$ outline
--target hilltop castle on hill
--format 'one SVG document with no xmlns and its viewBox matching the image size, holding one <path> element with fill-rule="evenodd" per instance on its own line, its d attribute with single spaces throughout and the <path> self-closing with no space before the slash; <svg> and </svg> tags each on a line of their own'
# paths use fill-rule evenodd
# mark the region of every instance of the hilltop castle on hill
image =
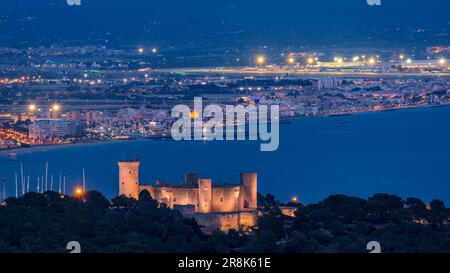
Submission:
<svg viewBox="0 0 450 273">
<path fill-rule="evenodd" d="M 230 229 L 243 230 L 251 228 L 256 225 L 257 217 L 257 173 L 242 173 L 240 183 L 231 185 L 214 185 L 211 179 L 199 179 L 195 173 L 186 173 L 184 185 L 168 185 L 158 182 L 153 186 L 147 185 L 140 185 L 139 178 L 139 168 L 140 162 L 137 160 L 119 161 L 119 194 L 138 199 L 141 191 L 147 190 L 153 198 L 171 208 L 179 210 L 186 217 L 192 217 L 202 226 L 205 232 L 210 232 L 216 229 L 220 229 L 226 231 Z"/>
</svg>

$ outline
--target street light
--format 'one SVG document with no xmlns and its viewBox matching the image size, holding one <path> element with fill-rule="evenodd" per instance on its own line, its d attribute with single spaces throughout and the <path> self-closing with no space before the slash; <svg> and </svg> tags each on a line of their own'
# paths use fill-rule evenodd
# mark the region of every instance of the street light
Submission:
<svg viewBox="0 0 450 273">
<path fill-rule="evenodd" d="M 75 197 L 79 198 L 83 197 L 84 193 L 83 188 L 79 186 L 77 186 L 74 191 L 74 193 Z"/>
<path fill-rule="evenodd" d="M 34 104 L 30 104 L 28 107 L 28 108 L 30 112 L 34 112 L 36 109 L 36 105 Z"/>
<path fill-rule="evenodd" d="M 257 56 L 256 60 L 257 64 L 262 65 L 266 62 L 266 60 L 265 56 L 261 55 L 260 55 L 258 56 Z"/>
<path fill-rule="evenodd" d="M 155 54 L 157 53 L 157 48 L 152 48 L 152 53 Z"/>
<path fill-rule="evenodd" d="M 443 58 L 442 57 L 439 61 L 440 66 L 441 65 L 445 65 L 446 64 L 446 60 Z"/>
<path fill-rule="evenodd" d="M 289 57 L 288 59 L 288 63 L 292 65 L 293 64 L 295 64 L 295 58 L 293 57 Z"/>
<path fill-rule="evenodd" d="M 59 111 L 61 107 L 60 106 L 59 104 L 55 104 L 52 106 L 52 110 L 55 111 Z"/>
<path fill-rule="evenodd" d="M 368 63 L 369 65 L 373 65 L 376 64 L 376 59 L 372 57 L 373 58 L 369 58 Z"/>
</svg>

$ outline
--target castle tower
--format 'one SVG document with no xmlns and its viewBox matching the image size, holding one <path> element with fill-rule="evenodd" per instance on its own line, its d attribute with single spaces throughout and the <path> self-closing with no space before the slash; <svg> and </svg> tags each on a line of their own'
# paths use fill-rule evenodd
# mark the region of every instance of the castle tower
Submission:
<svg viewBox="0 0 450 273">
<path fill-rule="evenodd" d="M 241 184 L 243 188 L 243 209 L 246 210 L 256 210 L 257 208 L 257 173 L 242 173 L 241 176 Z"/>
<path fill-rule="evenodd" d="M 202 213 L 207 213 L 211 212 L 212 206 L 212 180 L 210 179 L 199 179 L 198 181 L 199 193 L 199 206 L 197 212 Z"/>
<path fill-rule="evenodd" d="M 189 172 L 185 174 L 185 185 L 190 186 L 194 186 L 198 184 L 198 175 L 194 172 Z"/>
<path fill-rule="evenodd" d="M 118 163 L 119 167 L 119 195 L 124 195 L 133 198 L 138 199 L 140 191 L 139 180 L 139 166 L 140 164 L 138 160 L 132 161 L 121 161 Z"/>
</svg>

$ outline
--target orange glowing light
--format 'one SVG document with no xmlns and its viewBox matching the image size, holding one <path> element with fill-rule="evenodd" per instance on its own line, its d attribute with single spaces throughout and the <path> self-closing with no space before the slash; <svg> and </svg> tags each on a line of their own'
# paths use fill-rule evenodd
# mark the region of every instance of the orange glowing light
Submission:
<svg viewBox="0 0 450 273">
<path fill-rule="evenodd" d="M 291 64 L 295 64 L 295 58 L 293 57 L 289 57 L 288 59 L 288 63 Z"/>
<path fill-rule="evenodd" d="M 74 191 L 75 196 L 77 197 L 81 197 L 84 193 L 83 189 L 80 187 L 76 187 Z"/>
<path fill-rule="evenodd" d="M 55 111 L 59 111 L 60 109 L 60 105 L 56 104 L 55 103 L 52 107 L 52 110 Z"/>
<path fill-rule="evenodd" d="M 264 56 L 260 55 L 261 56 L 257 56 L 256 62 L 261 65 L 265 63 L 266 62 L 266 58 Z"/>
<path fill-rule="evenodd" d="M 189 117 L 193 119 L 198 118 L 199 117 L 199 113 L 195 111 L 191 111 L 193 112 L 190 112 Z"/>
</svg>

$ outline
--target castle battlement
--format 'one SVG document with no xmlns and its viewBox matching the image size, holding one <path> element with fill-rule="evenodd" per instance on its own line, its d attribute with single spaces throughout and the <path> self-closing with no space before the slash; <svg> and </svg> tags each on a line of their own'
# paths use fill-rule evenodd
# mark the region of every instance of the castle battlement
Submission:
<svg viewBox="0 0 450 273">
<path fill-rule="evenodd" d="M 206 179 L 198 178 L 197 174 L 191 172 L 186 174 L 184 184 L 180 185 L 170 185 L 159 183 L 155 185 L 140 185 L 139 180 L 139 161 L 134 160 L 132 161 L 121 161 L 118 163 L 119 167 L 119 194 L 138 199 L 141 191 L 146 190 L 150 193 L 150 195 L 160 203 L 164 203 L 170 208 L 185 206 L 193 207 L 195 213 L 203 214 L 216 213 L 228 213 L 249 212 L 257 210 L 257 173 L 242 173 L 240 183 L 236 184 L 214 185 L 212 179 Z"/>
</svg>

